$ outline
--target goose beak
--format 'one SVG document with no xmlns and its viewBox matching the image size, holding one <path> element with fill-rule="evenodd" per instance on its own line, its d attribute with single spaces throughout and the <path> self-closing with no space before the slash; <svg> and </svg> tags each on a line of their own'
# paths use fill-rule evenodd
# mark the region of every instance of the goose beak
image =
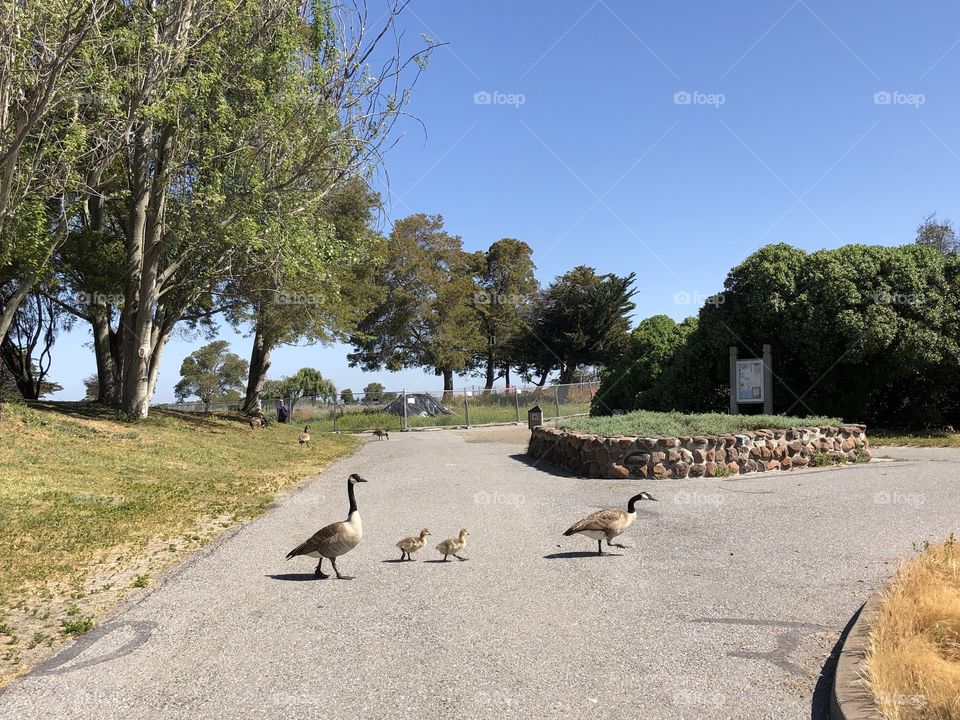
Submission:
<svg viewBox="0 0 960 720">
<path fill-rule="evenodd" d="M 356 475 L 356 482 L 368 482 L 367 480 L 363 478 L 358 475 L 357 477 Z"/>
</svg>

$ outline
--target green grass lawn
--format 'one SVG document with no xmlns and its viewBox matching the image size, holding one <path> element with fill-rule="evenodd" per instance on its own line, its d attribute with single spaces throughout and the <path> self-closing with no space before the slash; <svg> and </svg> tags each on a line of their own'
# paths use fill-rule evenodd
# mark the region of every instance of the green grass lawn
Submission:
<svg viewBox="0 0 960 720">
<path fill-rule="evenodd" d="M 618 436 L 669 437 L 701 435 L 727 435 L 749 430 L 834 425 L 842 424 L 841 419 L 816 416 L 803 418 L 799 417 L 756 415 L 730 415 L 718 413 L 690 414 L 671 412 L 654 412 L 641 410 L 618 416 L 565 418 L 554 422 L 556 427 L 603 436 Z"/>
<path fill-rule="evenodd" d="M 474 398 L 468 401 L 469 421 L 461 398 L 458 402 L 447 404 L 453 414 L 428 417 L 408 415 L 407 422 L 409 428 L 462 426 L 518 422 L 517 407 L 512 398 L 506 397 L 503 402 L 479 402 Z M 366 409 L 355 406 L 341 407 L 337 413 L 336 430 L 343 432 L 357 432 L 381 428 L 391 431 L 400 431 L 403 424 L 403 417 L 378 410 Z M 294 423 L 299 425 L 309 424 L 312 432 L 329 432 L 334 429 L 332 408 L 304 408 L 296 407 Z M 561 402 L 559 416 L 569 416 L 589 413 L 590 403 L 586 402 Z M 546 420 L 558 417 L 556 404 L 552 397 L 539 401 Z M 519 406 L 519 422 L 526 423 L 528 409 L 536 403 L 531 402 Z"/>
<path fill-rule="evenodd" d="M 52 403 L 34 407 L 8 403 L 0 427 L 0 602 L 0 687 L 60 638 L 88 631 L 100 613 L 131 588 L 148 586 L 150 578 L 185 552 L 199 547 L 227 527 L 259 515 L 280 494 L 356 448 L 360 440 L 350 436 L 315 436 L 309 448 L 298 447 L 299 427 L 273 424 L 265 429 L 251 430 L 242 416 L 204 416 L 154 411 L 146 421 L 123 423 L 110 412 L 91 405 Z"/>
</svg>

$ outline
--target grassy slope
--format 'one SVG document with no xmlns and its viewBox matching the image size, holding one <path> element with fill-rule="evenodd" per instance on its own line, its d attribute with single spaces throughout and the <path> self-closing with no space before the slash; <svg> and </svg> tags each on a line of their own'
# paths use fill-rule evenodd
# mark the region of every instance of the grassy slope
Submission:
<svg viewBox="0 0 960 720">
<path fill-rule="evenodd" d="M 334 459 L 352 451 L 359 441 L 349 436 L 315 436 L 311 447 L 301 450 L 296 442 L 300 427 L 272 425 L 264 430 L 251 430 L 239 416 L 193 416 L 159 412 L 137 424 L 121 423 L 109 413 L 80 404 L 51 404 L 35 408 L 8 404 L 0 428 L 0 593 L 0 685 L 39 657 L 62 637 L 87 631 L 98 616 L 132 588 L 148 586 L 150 577 L 184 553 L 203 544 L 230 525 L 255 517 L 282 491 L 319 472 Z"/>
<path fill-rule="evenodd" d="M 730 415 L 715 413 L 691 414 L 636 411 L 621 416 L 599 417 L 582 417 L 559 420 L 554 424 L 558 427 L 604 436 L 620 436 L 669 437 L 699 435 L 721 435 L 738 433 L 747 430 L 835 425 L 843 424 L 840 419 L 825 417 L 808 417 L 804 418 L 783 416 L 747 415 Z"/>
<path fill-rule="evenodd" d="M 951 536 L 943 545 L 925 548 L 922 554 L 903 564 L 890 590 L 883 601 L 878 618 L 871 627 L 867 659 L 867 677 L 884 717 L 888 720 L 936 720 L 960 717 L 960 574 L 955 539 Z"/>
</svg>

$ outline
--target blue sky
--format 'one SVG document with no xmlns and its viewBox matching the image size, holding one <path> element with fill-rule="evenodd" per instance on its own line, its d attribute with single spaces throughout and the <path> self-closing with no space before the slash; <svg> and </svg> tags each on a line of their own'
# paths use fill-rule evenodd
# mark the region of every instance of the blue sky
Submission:
<svg viewBox="0 0 960 720">
<path fill-rule="evenodd" d="M 422 32 L 450 44 L 437 50 L 415 89 L 409 110 L 425 124 L 402 123 L 403 137 L 387 157 L 390 185 L 381 187 L 393 220 L 415 212 L 443 214 L 448 231 L 462 236 L 467 250 L 484 249 L 500 237 L 516 237 L 531 245 L 542 284 L 580 263 L 604 272 L 637 273 L 636 319 L 663 312 L 678 319 L 696 312 L 703 297 L 720 290 L 727 271 L 764 243 L 786 242 L 808 250 L 858 243 L 895 245 L 910 242 L 923 215 L 957 216 L 960 169 L 960 6 L 951 2 L 815 1 L 770 0 L 730 3 L 537 0 L 475 3 L 413 0 L 402 23 L 411 49 Z M 364 373 L 346 366 L 347 347 L 280 348 L 271 375 L 290 373 L 303 366 L 316 367 L 339 386 L 358 390 L 374 379 L 391 388 L 438 388 L 441 379 L 419 371 Z M 88 329 L 81 327 L 58 340 L 51 377 L 66 387 L 59 399 L 82 397 L 82 379 L 95 370 Z M 165 351 L 156 400 L 169 402 L 183 357 L 206 341 L 177 339 Z M 242 356 L 249 356 L 250 340 L 225 328 L 222 334 Z"/>
</svg>

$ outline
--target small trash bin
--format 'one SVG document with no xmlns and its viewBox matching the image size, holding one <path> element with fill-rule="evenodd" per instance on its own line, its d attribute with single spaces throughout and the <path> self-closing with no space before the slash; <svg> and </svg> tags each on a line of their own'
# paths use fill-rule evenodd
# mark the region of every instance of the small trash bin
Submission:
<svg viewBox="0 0 960 720">
<path fill-rule="evenodd" d="M 532 430 L 534 428 L 543 425 L 543 412 L 539 405 L 536 405 L 528 411 L 528 428 Z"/>
</svg>

